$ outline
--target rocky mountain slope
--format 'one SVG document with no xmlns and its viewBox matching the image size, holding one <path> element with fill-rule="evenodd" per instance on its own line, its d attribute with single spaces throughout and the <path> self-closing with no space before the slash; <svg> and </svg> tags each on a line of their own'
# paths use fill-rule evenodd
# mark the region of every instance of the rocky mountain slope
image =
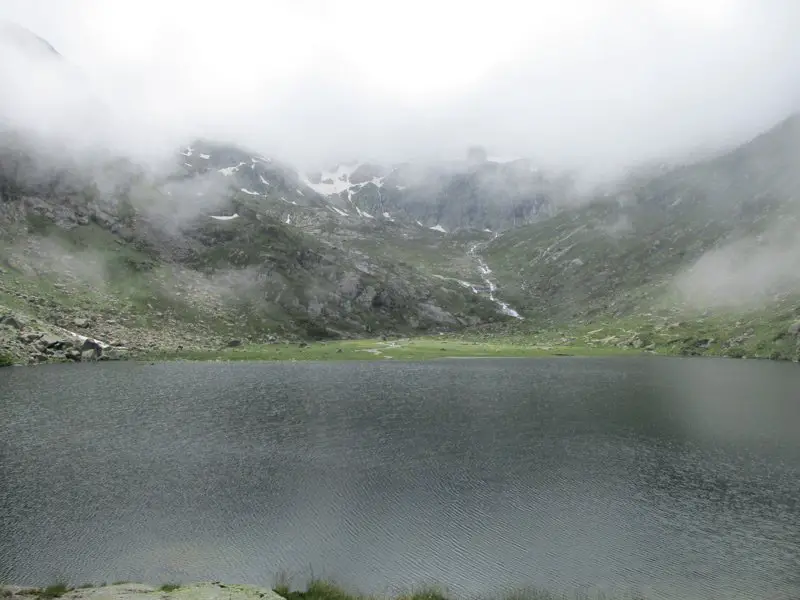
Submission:
<svg viewBox="0 0 800 600">
<path fill-rule="evenodd" d="M 540 171 L 526 161 L 493 159 L 474 147 L 462 161 L 384 166 L 365 163 L 343 164 L 326 173 L 307 175 L 277 159 L 228 143 L 199 139 L 176 151 L 173 161 L 159 169 L 140 167 L 125 157 L 83 152 L 73 156 L 62 138 L 56 143 L 5 118 L 0 124 L 0 350 L 2 363 L 109 357 L 154 350 L 217 348 L 230 344 L 435 332 L 475 332 L 530 336 L 545 332 L 563 346 L 581 335 L 581 343 L 624 345 L 694 354 L 706 352 L 800 358 L 800 276 L 796 271 L 800 141 L 800 118 L 793 117 L 734 151 L 689 164 L 634 175 L 588 198 L 579 197 L 568 175 Z M 23 45 L 51 61 L 61 57 L 37 38 Z"/>
<path fill-rule="evenodd" d="M 539 328 L 581 324 L 596 330 L 599 323 L 630 322 L 630 330 L 657 332 L 656 342 L 670 342 L 694 354 L 723 345 L 736 354 L 743 343 L 752 343 L 762 355 L 798 356 L 797 322 L 800 318 L 800 277 L 796 267 L 800 246 L 797 230 L 800 214 L 800 117 L 795 116 L 727 154 L 662 173 L 652 178 L 621 183 L 614 192 L 576 209 L 562 211 L 549 219 L 505 233 L 489 244 L 486 255 L 506 299 Z M 607 337 L 608 330 L 599 329 L 596 336 Z"/>
<path fill-rule="evenodd" d="M 499 231 L 526 224 L 548 216 L 566 199 L 576 194 L 569 175 L 546 172 L 533 166 L 526 159 L 501 159 L 488 157 L 481 149 L 471 149 L 465 160 L 434 163 L 409 163 L 387 166 L 356 162 L 339 165 L 327 172 L 317 173 L 305 178 L 305 183 L 321 195 L 337 200 L 342 208 L 369 217 L 402 219 L 444 232 L 468 229 Z"/>
<path fill-rule="evenodd" d="M 487 295 L 476 293 L 447 272 L 402 260 L 403 246 L 431 256 L 439 265 L 445 238 L 441 233 L 388 220 L 356 219 L 310 190 L 294 177 L 291 170 L 232 147 L 197 143 L 181 152 L 182 169 L 160 179 L 134 170 L 115 173 L 114 185 L 101 190 L 95 181 L 82 179 L 78 167 L 63 170 L 69 177 L 22 166 L 37 163 L 18 145 L 0 160 L 0 225 L 4 233 L 0 249 L 3 272 L 0 300 L 8 306 L 26 303 L 30 313 L 66 328 L 72 320 L 89 320 L 89 335 L 118 338 L 136 336 L 131 332 L 108 330 L 109 321 L 132 330 L 140 327 L 151 335 L 133 344 L 137 349 L 148 344 L 218 344 L 230 338 L 264 341 L 278 337 L 342 337 L 383 333 L 409 333 L 461 328 L 506 317 Z M 380 252 L 375 241 L 398 245 L 398 252 Z M 162 343 L 154 332 L 166 336 Z M 31 181 L 25 173 L 37 173 Z"/>
</svg>

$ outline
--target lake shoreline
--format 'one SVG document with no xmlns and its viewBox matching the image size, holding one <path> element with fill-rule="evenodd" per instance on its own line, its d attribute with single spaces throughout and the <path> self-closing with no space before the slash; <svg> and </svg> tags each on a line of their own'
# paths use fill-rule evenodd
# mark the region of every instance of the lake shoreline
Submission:
<svg viewBox="0 0 800 600">
<path fill-rule="evenodd" d="M 313 342 L 258 344 L 244 345 L 231 348 L 168 352 L 155 352 L 133 358 L 154 362 L 188 361 L 195 362 L 238 362 L 355 361 L 420 361 L 450 359 L 509 358 L 526 358 L 624 356 L 633 356 L 651 354 L 641 350 L 622 348 L 579 346 L 556 346 L 530 343 L 506 342 L 502 340 L 480 341 L 452 338 L 401 338 L 396 340 L 374 339 L 341 340 Z"/>
<path fill-rule="evenodd" d="M 332 581 L 312 579 L 301 589 L 293 589 L 286 583 L 279 583 L 272 588 L 246 584 L 231 584 L 218 581 L 187 583 L 167 583 L 156 586 L 133 582 L 121 582 L 70 586 L 61 582 L 42 588 L 7 585 L 0 585 L 0 598 L 7 600 L 54 600 L 59 597 L 68 600 L 197 600 L 434 600 L 458 600 L 459 596 L 450 593 L 446 587 L 435 584 L 420 585 L 391 593 L 367 594 L 352 591 Z M 576 590 L 573 594 L 552 591 L 531 587 L 499 592 L 491 597 L 495 600 L 568 600 L 572 598 L 583 600 L 599 599 L 612 600 L 616 597 L 646 599 L 642 592 L 612 593 L 599 589 L 594 593 L 588 589 Z"/>
</svg>

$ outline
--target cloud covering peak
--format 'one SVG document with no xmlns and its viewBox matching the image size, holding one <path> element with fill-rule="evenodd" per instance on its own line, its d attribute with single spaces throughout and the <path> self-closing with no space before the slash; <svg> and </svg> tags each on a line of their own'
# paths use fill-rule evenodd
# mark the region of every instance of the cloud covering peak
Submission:
<svg viewBox="0 0 800 600">
<path fill-rule="evenodd" d="M 461 156 L 469 144 L 484 144 L 491 153 L 529 156 L 543 162 L 608 173 L 635 161 L 738 141 L 766 128 L 800 106 L 800 40 L 791 29 L 800 21 L 800 5 L 792 0 L 608 0 L 454 2 L 447 0 L 369 2 L 365 0 L 272 0 L 268 2 L 230 1 L 224 7 L 180 0 L 157 3 L 151 0 L 6 0 L 0 7 L 0 18 L 17 23 L 51 42 L 78 76 L 47 94 L 53 78 L 37 81 L 36 94 L 49 96 L 28 108 L 21 95 L 30 71 L 7 61 L 0 74 L 14 83 L 13 100 L 3 99 L 3 118 L 35 120 L 36 111 L 52 124 L 70 114 L 70 135 L 95 129 L 118 146 L 144 152 L 201 135 L 236 141 L 303 166 L 322 165 L 353 156 L 380 161 Z"/>
</svg>

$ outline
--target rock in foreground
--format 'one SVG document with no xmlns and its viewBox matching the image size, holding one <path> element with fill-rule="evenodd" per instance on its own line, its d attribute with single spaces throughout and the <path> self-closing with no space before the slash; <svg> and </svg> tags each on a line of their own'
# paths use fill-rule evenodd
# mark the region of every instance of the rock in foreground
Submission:
<svg viewBox="0 0 800 600">
<path fill-rule="evenodd" d="M 231 585 L 214 582 L 176 586 L 163 586 L 159 588 L 141 584 L 128 583 L 70 590 L 59 595 L 47 594 L 48 590 L 43 590 L 15 587 L 0 587 L 0 596 L 13 600 L 34 600 L 40 598 L 62 597 L 66 600 L 227 600 L 283 600 L 283 598 L 270 589 L 246 585 Z"/>
</svg>

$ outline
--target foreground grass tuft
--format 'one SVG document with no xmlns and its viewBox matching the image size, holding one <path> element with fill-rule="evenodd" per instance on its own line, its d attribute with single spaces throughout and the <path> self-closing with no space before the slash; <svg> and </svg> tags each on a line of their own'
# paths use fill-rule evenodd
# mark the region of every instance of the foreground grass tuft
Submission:
<svg viewBox="0 0 800 600">
<path fill-rule="evenodd" d="M 316 579 L 311 580 L 304 591 L 291 591 L 287 578 L 280 578 L 274 587 L 275 592 L 287 600 L 386 600 L 390 598 L 397 600 L 457 600 L 441 586 L 424 586 L 414 589 L 409 592 L 395 596 L 366 596 L 348 592 L 340 586 L 333 582 Z M 532 587 L 511 591 L 497 595 L 493 600 L 615 600 L 645 600 L 644 596 L 638 592 L 609 595 L 602 592 L 594 594 L 584 591 L 572 593 L 556 592 Z"/>
<path fill-rule="evenodd" d="M 176 590 L 180 588 L 182 584 L 178 583 L 164 583 L 166 584 L 162 584 L 159 588 L 159 591 L 164 592 L 171 592 Z"/>
<path fill-rule="evenodd" d="M 403 595 L 398 598 L 398 600 L 452 600 L 452 597 L 443 588 L 436 586 L 424 586 L 412 591 L 410 594 Z"/>
<path fill-rule="evenodd" d="M 69 592 L 71 588 L 67 584 L 63 582 L 57 582 L 39 591 L 39 598 L 45 599 L 49 599 L 58 598 Z"/>
<path fill-rule="evenodd" d="M 13 357 L 9 354 L 4 352 L 0 352 L 0 367 L 8 367 L 13 365 L 14 363 Z"/>
</svg>

